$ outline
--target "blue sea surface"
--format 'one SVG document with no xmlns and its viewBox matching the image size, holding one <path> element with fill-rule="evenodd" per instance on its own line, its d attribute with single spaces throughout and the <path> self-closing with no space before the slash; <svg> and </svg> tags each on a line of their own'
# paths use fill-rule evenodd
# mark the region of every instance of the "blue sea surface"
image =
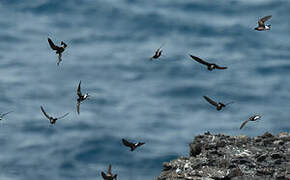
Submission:
<svg viewBox="0 0 290 180">
<path fill-rule="evenodd" d="M 224 0 L 220 1 L 206 0 L 105 0 L 0 0 L 0 112 L 15 111 L 3 118 L 0 124 L 0 180 L 89 180 L 102 179 L 100 171 L 106 171 L 109 164 L 120 180 L 148 180 L 158 176 L 162 169 L 162 162 L 189 154 L 189 144 L 196 135 L 206 132 L 253 136 L 260 135 L 267 131 L 275 134 L 281 131 L 290 132 L 290 45 L 289 41 L 290 31 L 290 0 Z M 48 36 L 58 45 L 62 40 L 68 44 L 60 66 L 56 66 L 57 56 L 50 48 L 47 42 Z M 189 53 L 223 66 L 228 66 L 227 70 L 207 71 L 206 67 L 192 60 Z M 76 114 L 77 85 L 82 80 L 82 92 L 90 93 L 90 98 L 82 103 L 80 116 Z M 258 19 L 267 15 L 274 15 L 268 22 L 272 27 L 271 31 L 258 32 L 254 30 Z M 203 99 L 204 94 L 220 102 L 235 102 L 219 112 Z M 69 111 L 70 115 L 51 126 L 40 110 L 41 104 L 49 114 L 58 117 Z M 121 144 L 122 137 L 134 141 L 143 141 L 145 145 L 132 152 Z M 243 129 L 239 130 L 240 123 L 256 113 L 261 114 L 263 118 L 257 122 L 249 122 Z M 154 62 L 148 60 L 162 44 L 163 56 Z"/>
</svg>

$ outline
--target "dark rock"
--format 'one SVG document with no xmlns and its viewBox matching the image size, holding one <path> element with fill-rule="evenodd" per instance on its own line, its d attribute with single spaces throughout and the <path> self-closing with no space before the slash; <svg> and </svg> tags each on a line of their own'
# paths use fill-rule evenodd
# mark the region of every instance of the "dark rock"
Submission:
<svg viewBox="0 0 290 180">
<path fill-rule="evenodd" d="M 225 147 L 226 143 L 225 141 L 218 141 L 216 144 L 216 145 L 218 148 L 223 147 Z"/>
<path fill-rule="evenodd" d="M 255 137 L 254 140 L 256 142 L 261 142 L 262 140 L 263 139 L 259 137 Z"/>
<path fill-rule="evenodd" d="M 286 154 L 286 160 L 289 161 L 290 161 L 290 152 Z"/>
<path fill-rule="evenodd" d="M 274 153 L 270 156 L 274 159 L 279 159 L 283 157 L 284 156 L 279 153 Z"/>
<path fill-rule="evenodd" d="M 274 137 L 271 133 L 267 132 L 265 133 L 260 137 L 265 138 Z"/>
<path fill-rule="evenodd" d="M 242 170 L 241 172 L 240 168 L 234 168 L 233 170 L 232 168 L 227 176 L 227 178 L 231 178 L 230 179 L 234 177 L 238 177 L 243 175 Z"/>
<path fill-rule="evenodd" d="M 267 154 L 264 154 L 260 155 L 257 159 L 258 162 L 262 162 L 263 161 L 267 158 Z"/>
<path fill-rule="evenodd" d="M 163 165 L 163 171 L 167 171 L 171 169 L 172 167 L 168 162 L 164 162 Z"/>
<path fill-rule="evenodd" d="M 194 144 L 190 144 L 190 156 L 194 156 L 194 157 L 200 154 L 201 153 L 201 149 L 202 145 L 201 143 L 198 143 Z"/>
<path fill-rule="evenodd" d="M 211 135 L 209 131 L 208 131 L 203 134 L 205 135 Z"/>
<path fill-rule="evenodd" d="M 279 159 L 278 159 L 274 161 L 274 164 L 281 164 L 283 161 Z"/>
</svg>

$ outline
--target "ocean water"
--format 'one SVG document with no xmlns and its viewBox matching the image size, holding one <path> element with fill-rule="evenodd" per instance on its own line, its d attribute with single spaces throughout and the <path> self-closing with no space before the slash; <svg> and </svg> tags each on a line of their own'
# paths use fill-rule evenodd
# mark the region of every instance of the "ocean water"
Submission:
<svg viewBox="0 0 290 180">
<path fill-rule="evenodd" d="M 188 144 L 192 141 L 194 136 L 206 132 L 253 136 L 260 135 L 267 131 L 273 133 L 290 130 L 290 67 L 289 18 L 290 0 L 226 0 L 222 1 L 202 0 L 191 1 L 185 0 L 108 0 L 104 1 L 94 0 L 0 0 L 0 112 L 13 111 L 0 122 L 0 180 L 88 180 L 101 179 L 101 171 L 106 171 L 109 164 L 113 165 L 113 173 L 118 173 L 118 179 L 135 180 L 148 180 L 158 176 L 162 168 L 162 162 L 181 156 L 186 156 L 189 152 Z M 58 45 L 62 40 L 68 44 L 60 66 L 56 66 L 57 56 L 50 48 L 47 42 L 48 36 Z M 193 54 L 211 62 L 230 67 L 226 70 L 207 71 L 205 67 L 191 60 L 188 54 Z M 82 103 L 80 116 L 76 114 L 76 88 L 81 79 L 82 91 L 91 94 L 90 99 Z M 274 16 L 267 23 L 273 24 L 271 31 L 259 32 L 253 30 L 259 18 L 270 14 Z M 222 102 L 236 102 L 219 112 L 202 98 L 203 94 Z M 52 116 L 59 116 L 69 111 L 70 115 L 51 126 L 40 110 L 41 104 Z M 121 142 L 122 137 L 134 141 L 145 141 L 145 145 L 131 153 Z M 262 119 L 257 122 L 250 122 L 243 130 L 239 130 L 240 123 L 255 113 L 262 114 Z M 150 62 L 149 59 L 163 43 L 163 55 L 160 60 Z"/>
</svg>

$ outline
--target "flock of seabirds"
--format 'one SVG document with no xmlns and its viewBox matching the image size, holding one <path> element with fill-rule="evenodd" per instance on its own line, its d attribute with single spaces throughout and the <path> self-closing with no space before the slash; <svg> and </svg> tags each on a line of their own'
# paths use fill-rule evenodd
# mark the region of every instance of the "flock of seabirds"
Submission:
<svg viewBox="0 0 290 180">
<path fill-rule="evenodd" d="M 54 50 L 58 56 L 57 66 L 58 64 L 58 67 L 62 60 L 62 54 L 65 50 L 67 48 L 67 44 L 61 41 L 61 46 L 55 45 L 53 41 L 48 37 L 48 42 L 52 50 Z M 201 64 L 206 66 L 209 71 L 211 71 L 215 69 L 220 70 L 224 70 L 228 68 L 223 66 L 212 63 L 206 61 L 194 55 L 189 55 L 192 59 Z M 80 115 L 80 104 L 84 101 L 89 97 L 88 93 L 83 94 L 81 90 L 81 80 L 78 85 L 77 92 L 77 97 L 76 112 Z M 269 15 L 262 18 L 258 20 L 258 27 L 254 28 L 255 30 L 260 31 L 270 30 L 272 25 L 266 25 L 265 22 L 273 16 Z M 207 96 L 203 96 L 206 101 L 215 107 L 218 112 L 230 104 L 235 102 L 224 103 L 215 101 Z M 57 120 L 61 119 L 67 116 L 70 113 L 67 113 L 59 117 L 54 117 L 48 114 L 45 110 L 43 106 L 40 106 L 41 111 L 48 120 L 49 120 L 50 124 L 55 124 Z M 101 174 L 104 180 L 117 180 L 117 174 L 112 174 L 112 168 L 111 163 L 108 168 L 107 173 L 101 171 Z M 132 152 L 137 148 L 145 144 L 144 142 L 136 142 L 138 143 L 130 142 L 126 139 L 122 139 L 123 146 L 129 147 Z M 250 121 L 255 121 L 261 118 L 261 115 L 255 114 L 246 120 L 241 124 L 240 129 L 241 129 Z M 162 54 L 162 46 L 156 50 L 154 54 L 150 59 L 150 61 L 159 59 Z M 0 115 L 0 121 L 5 116 L 14 111 L 10 111 Z"/>
</svg>

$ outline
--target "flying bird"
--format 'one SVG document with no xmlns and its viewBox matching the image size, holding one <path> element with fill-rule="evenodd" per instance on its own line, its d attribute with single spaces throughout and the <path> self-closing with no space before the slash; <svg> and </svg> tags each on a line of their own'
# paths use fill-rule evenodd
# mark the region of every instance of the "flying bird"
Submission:
<svg viewBox="0 0 290 180">
<path fill-rule="evenodd" d="M 57 65 L 59 65 L 59 64 L 62 60 L 62 54 L 67 46 L 67 44 L 62 41 L 61 42 L 61 46 L 56 46 L 50 38 L 48 38 L 49 46 L 50 44 L 51 49 L 56 51 L 56 54 L 58 54 L 58 60 Z"/>
<path fill-rule="evenodd" d="M 116 180 L 117 178 L 117 174 L 113 175 L 111 172 L 111 163 L 108 168 L 108 170 L 107 174 L 103 172 L 101 172 L 101 174 L 104 180 Z"/>
<path fill-rule="evenodd" d="M 258 27 L 255 28 L 255 30 L 259 31 L 270 30 L 271 29 L 271 25 L 265 25 L 264 23 L 272 17 L 272 15 L 268 15 L 270 16 L 266 16 L 258 20 Z"/>
<path fill-rule="evenodd" d="M 133 151 L 138 147 L 143 145 L 146 144 L 142 142 L 134 143 L 128 142 L 127 140 L 123 139 L 122 140 L 123 144 L 126 146 L 131 148 L 131 151 Z"/>
<path fill-rule="evenodd" d="M 191 58 L 200 63 L 204 65 L 206 65 L 208 70 L 211 71 L 214 69 L 227 69 L 227 67 L 223 67 L 216 65 L 218 64 L 209 63 L 203 60 L 198 57 L 191 55 L 190 56 Z"/>
<path fill-rule="evenodd" d="M 2 120 L 4 116 L 5 116 L 10 113 L 14 111 L 10 111 L 2 114 L 0 114 L 0 120 Z"/>
<path fill-rule="evenodd" d="M 261 118 L 261 115 L 255 114 L 257 115 L 254 115 L 252 116 L 241 124 L 240 129 L 241 129 L 250 121 L 255 121 Z"/>
<path fill-rule="evenodd" d="M 150 58 L 151 62 L 153 59 L 158 59 L 162 54 L 162 50 L 158 48 L 155 52 L 155 54 Z"/>
<path fill-rule="evenodd" d="M 151 62 L 153 59 L 158 59 L 162 54 L 162 49 L 160 49 L 164 46 L 164 42 L 155 52 L 155 54 L 150 58 Z"/>
<path fill-rule="evenodd" d="M 226 104 L 224 104 L 220 102 L 218 102 L 218 103 L 206 96 L 203 96 L 205 100 L 211 104 L 216 107 L 216 108 L 219 112 L 222 108 L 227 106 L 228 105 L 234 103 L 232 102 Z"/>
<path fill-rule="evenodd" d="M 78 86 L 77 93 L 78 97 L 77 102 L 77 107 L 76 105 L 77 111 L 77 113 L 80 114 L 80 106 L 81 102 L 87 99 L 89 95 L 90 94 L 86 93 L 83 95 L 81 92 L 81 81 L 80 81 Z"/>
<path fill-rule="evenodd" d="M 42 106 L 40 106 L 42 112 L 45 116 L 50 122 L 50 124 L 55 124 L 56 120 L 62 119 L 63 118 L 69 114 L 70 113 L 67 113 L 60 117 L 55 118 L 51 116 L 50 116 L 47 114 Z"/>
</svg>

